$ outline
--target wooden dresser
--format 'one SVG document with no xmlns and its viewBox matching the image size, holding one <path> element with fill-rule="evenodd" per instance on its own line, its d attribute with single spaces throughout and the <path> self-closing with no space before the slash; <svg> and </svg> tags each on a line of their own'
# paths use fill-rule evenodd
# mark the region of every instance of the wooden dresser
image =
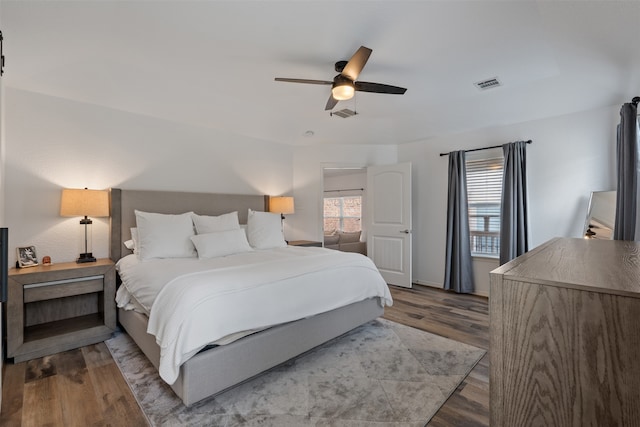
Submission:
<svg viewBox="0 0 640 427">
<path fill-rule="evenodd" d="M 491 275 L 490 300 L 490 409 L 492 426 L 640 426 L 640 243 L 636 242 L 558 238 L 550 241 L 493 271 Z"/>
</svg>

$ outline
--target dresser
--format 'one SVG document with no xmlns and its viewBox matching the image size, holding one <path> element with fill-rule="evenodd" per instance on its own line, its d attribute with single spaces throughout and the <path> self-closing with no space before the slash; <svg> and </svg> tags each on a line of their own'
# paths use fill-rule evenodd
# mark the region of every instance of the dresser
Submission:
<svg viewBox="0 0 640 427">
<path fill-rule="evenodd" d="M 640 426 L 640 243 L 604 240 L 556 238 L 491 272 L 490 299 L 490 404 L 491 426 Z"/>
</svg>

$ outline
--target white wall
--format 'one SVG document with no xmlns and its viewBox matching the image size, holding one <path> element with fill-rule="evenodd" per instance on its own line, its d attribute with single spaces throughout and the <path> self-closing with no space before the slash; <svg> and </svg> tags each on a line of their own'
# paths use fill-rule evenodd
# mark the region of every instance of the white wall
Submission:
<svg viewBox="0 0 640 427">
<path fill-rule="evenodd" d="M 322 223 L 323 175 L 323 167 L 362 167 L 381 164 L 392 164 L 397 162 L 397 145 L 359 145 L 343 146 L 329 145 L 327 146 L 301 147 L 294 148 L 293 163 L 293 184 L 296 207 L 296 214 L 286 217 L 289 228 L 287 238 L 291 240 L 303 239 L 321 241 L 323 236 Z"/>
<path fill-rule="evenodd" d="M 527 148 L 527 159 L 529 194 L 530 249 L 556 236 L 581 237 L 590 191 L 615 189 L 615 131 L 619 118 L 620 105 L 606 108 L 518 124 L 440 137 L 398 146 L 398 162 L 412 161 L 414 174 L 413 191 L 414 228 L 413 257 L 414 282 L 442 287 L 444 276 L 448 156 L 440 157 L 439 153 L 462 149 L 469 149 L 502 144 L 518 140 L 534 140 Z M 488 295 L 488 272 L 499 265 L 496 261 L 481 260 L 475 264 L 477 293 Z"/>
<path fill-rule="evenodd" d="M 146 117 L 5 87 L 6 122 L 5 195 L 5 222 L 10 228 L 10 247 L 36 245 L 39 258 L 49 254 L 55 262 L 72 261 L 79 252 L 77 219 L 58 216 L 61 188 L 126 188 L 234 192 L 252 194 L 294 194 L 297 213 L 287 216 L 285 232 L 288 239 L 322 240 L 323 167 L 354 167 L 410 161 L 413 165 L 414 213 L 414 279 L 419 283 L 442 287 L 446 217 L 447 157 L 440 157 L 438 153 L 498 144 L 521 139 L 531 139 L 535 142 L 528 147 L 531 236 L 531 248 L 555 236 L 580 236 L 590 191 L 614 189 L 615 183 L 615 127 L 618 121 L 618 106 L 514 125 L 440 137 L 408 144 L 292 147 Z M 101 258 L 108 255 L 108 219 L 94 220 L 94 254 Z M 485 294 L 489 286 L 486 274 L 493 266 L 484 264 L 476 266 L 479 272 L 478 291 Z"/>
<path fill-rule="evenodd" d="M 6 222 L 10 229 L 10 247 L 36 245 L 38 258 L 49 254 L 54 262 L 73 261 L 79 253 L 79 219 L 59 217 L 61 188 L 81 188 L 102 189 L 111 188 L 172 190 L 276 195 L 292 191 L 292 147 L 233 135 L 214 130 L 189 126 L 5 87 L 6 103 Z M 93 227 L 93 252 L 96 257 L 108 257 L 108 218 L 96 218 Z"/>
</svg>

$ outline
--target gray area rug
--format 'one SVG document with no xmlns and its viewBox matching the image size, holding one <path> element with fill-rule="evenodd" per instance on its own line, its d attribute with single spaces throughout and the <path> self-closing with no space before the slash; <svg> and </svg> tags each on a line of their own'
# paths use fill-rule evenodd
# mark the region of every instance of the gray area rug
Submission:
<svg viewBox="0 0 640 427">
<path fill-rule="evenodd" d="M 211 398 L 206 399 L 188 408 L 160 378 L 153 366 L 126 333 L 119 333 L 106 343 L 147 418 L 152 426 L 275 426 L 279 427 L 322 426 L 344 426 L 353 427 L 376 426 L 424 426 L 432 417 L 485 353 L 484 350 L 379 318 L 242 384 Z"/>
</svg>

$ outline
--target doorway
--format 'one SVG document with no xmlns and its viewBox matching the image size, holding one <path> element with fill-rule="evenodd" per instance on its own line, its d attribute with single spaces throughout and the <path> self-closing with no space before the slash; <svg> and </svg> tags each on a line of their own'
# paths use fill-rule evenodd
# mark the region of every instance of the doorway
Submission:
<svg viewBox="0 0 640 427">
<path fill-rule="evenodd" d="M 325 247 L 350 252 L 357 252 L 366 255 L 366 213 L 365 209 L 366 203 L 366 167 L 324 167 L 323 172 L 323 196 L 322 205 L 323 211 L 322 224 Z"/>
</svg>

